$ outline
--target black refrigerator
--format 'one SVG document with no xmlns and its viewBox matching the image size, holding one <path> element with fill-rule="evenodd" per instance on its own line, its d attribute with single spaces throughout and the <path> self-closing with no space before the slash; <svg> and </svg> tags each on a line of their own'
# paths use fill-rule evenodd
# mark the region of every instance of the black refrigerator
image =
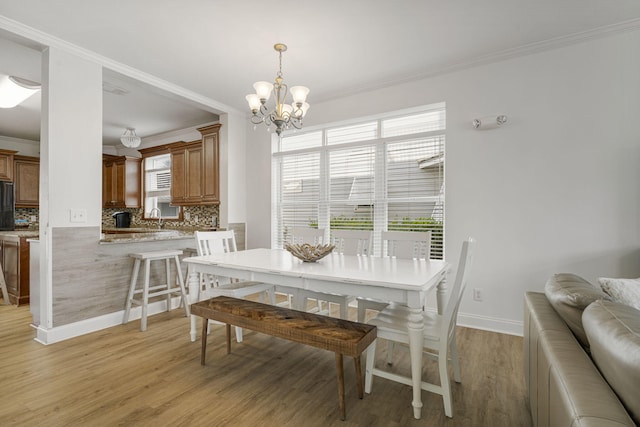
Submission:
<svg viewBox="0 0 640 427">
<path fill-rule="evenodd" d="M 15 216 L 14 193 L 14 182 L 0 181 L 0 231 L 13 230 L 15 229 Z"/>
</svg>

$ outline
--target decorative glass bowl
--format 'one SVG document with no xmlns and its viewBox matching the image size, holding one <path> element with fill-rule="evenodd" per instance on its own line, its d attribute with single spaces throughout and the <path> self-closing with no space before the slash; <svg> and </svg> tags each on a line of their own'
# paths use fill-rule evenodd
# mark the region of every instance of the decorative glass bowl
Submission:
<svg viewBox="0 0 640 427">
<path fill-rule="evenodd" d="M 312 245 L 307 243 L 299 244 L 293 244 L 285 243 L 285 249 L 291 253 L 291 254 L 304 262 L 315 262 L 321 259 L 330 253 L 334 249 L 334 245 Z"/>
</svg>

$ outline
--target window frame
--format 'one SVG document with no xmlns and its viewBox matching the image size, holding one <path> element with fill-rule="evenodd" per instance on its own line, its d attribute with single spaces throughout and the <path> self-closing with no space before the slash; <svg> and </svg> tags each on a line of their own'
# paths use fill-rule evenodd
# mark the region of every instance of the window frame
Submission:
<svg viewBox="0 0 640 427">
<path fill-rule="evenodd" d="M 318 181 L 320 186 L 317 203 L 317 218 L 315 226 L 325 229 L 325 239 L 329 238 L 332 222 L 331 207 L 345 200 L 335 199 L 329 194 L 331 183 L 330 169 L 331 165 L 330 157 L 332 152 L 373 146 L 375 159 L 373 180 L 375 192 L 370 208 L 373 232 L 373 253 L 378 255 L 382 252 L 381 243 L 381 232 L 387 230 L 389 224 L 389 204 L 402 203 L 420 208 L 418 203 L 428 203 L 434 206 L 431 216 L 425 215 L 423 219 L 435 219 L 434 213 L 439 209 L 439 237 L 437 256 L 444 258 L 444 205 L 445 197 L 444 174 L 444 161 L 446 145 L 446 106 L 444 102 L 425 106 L 397 111 L 372 117 L 368 117 L 309 128 L 304 131 L 288 131 L 283 133 L 283 138 L 272 135 L 272 210 L 271 223 L 272 247 L 281 249 L 286 233 L 286 227 L 283 209 L 282 195 L 280 187 L 282 183 L 281 167 L 285 159 L 310 153 L 319 153 L 320 160 Z M 389 146 L 399 142 L 424 141 L 426 149 L 432 149 L 429 140 L 439 140 L 432 145 L 442 150 L 436 155 L 440 156 L 437 174 L 441 187 L 437 195 L 402 198 L 390 198 L 387 193 L 389 172 L 387 166 Z M 432 130 L 382 137 L 382 128 L 385 121 L 431 112 L 441 114 L 441 128 Z M 372 139 L 359 139 L 355 135 L 355 141 L 330 144 L 327 139 L 332 130 L 351 126 L 355 128 L 373 121 L 377 122 L 377 135 Z M 304 142 L 304 148 L 287 150 L 283 145 L 282 140 L 292 136 Z M 315 145 L 311 146 L 305 137 L 320 132 L 321 137 Z M 314 201 L 306 201 L 301 204 L 313 205 Z"/>
<path fill-rule="evenodd" d="M 142 161 L 141 170 L 142 178 L 141 182 L 142 188 L 142 209 L 141 220 L 153 221 L 159 219 L 156 217 L 148 217 L 146 214 L 147 209 L 146 208 L 146 178 L 147 172 L 146 165 L 147 159 L 158 156 L 166 155 L 170 155 L 170 149 L 173 144 L 163 145 L 139 150 L 142 156 Z M 178 209 L 177 216 L 170 216 L 168 217 L 162 216 L 162 221 L 183 221 L 183 211 L 182 206 L 177 206 Z"/>
</svg>

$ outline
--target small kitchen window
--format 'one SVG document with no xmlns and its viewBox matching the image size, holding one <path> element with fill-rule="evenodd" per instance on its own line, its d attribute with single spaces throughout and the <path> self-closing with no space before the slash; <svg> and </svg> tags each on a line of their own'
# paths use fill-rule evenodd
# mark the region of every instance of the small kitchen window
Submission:
<svg viewBox="0 0 640 427">
<path fill-rule="evenodd" d="M 164 219 L 180 219 L 180 206 L 170 206 L 171 198 L 171 155 L 167 153 L 144 158 L 144 206 L 143 219 L 151 219 L 158 218 L 158 214 Z"/>
</svg>

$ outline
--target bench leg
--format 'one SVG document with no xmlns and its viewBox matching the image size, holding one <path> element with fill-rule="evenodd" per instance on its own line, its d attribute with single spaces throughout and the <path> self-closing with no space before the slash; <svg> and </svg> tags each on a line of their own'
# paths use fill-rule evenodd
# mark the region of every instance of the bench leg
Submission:
<svg viewBox="0 0 640 427">
<path fill-rule="evenodd" d="M 356 380 L 358 392 L 358 395 L 359 399 L 363 399 L 364 395 L 364 391 L 361 365 L 360 356 L 355 356 L 354 359 L 355 366 Z"/>
<path fill-rule="evenodd" d="M 202 342 L 201 347 L 201 365 L 204 366 L 205 364 L 206 345 L 207 339 L 207 332 L 209 320 L 210 319 L 204 318 L 203 319 L 202 335 L 201 342 Z"/>
<path fill-rule="evenodd" d="M 230 324 L 226 324 L 226 340 L 227 354 L 229 354 L 231 350 L 231 326 Z"/>
<path fill-rule="evenodd" d="M 345 398 L 344 380 L 343 357 L 341 353 L 336 353 L 336 366 L 338 386 L 339 407 L 341 416 L 341 420 L 345 421 L 346 417 Z"/>
</svg>

